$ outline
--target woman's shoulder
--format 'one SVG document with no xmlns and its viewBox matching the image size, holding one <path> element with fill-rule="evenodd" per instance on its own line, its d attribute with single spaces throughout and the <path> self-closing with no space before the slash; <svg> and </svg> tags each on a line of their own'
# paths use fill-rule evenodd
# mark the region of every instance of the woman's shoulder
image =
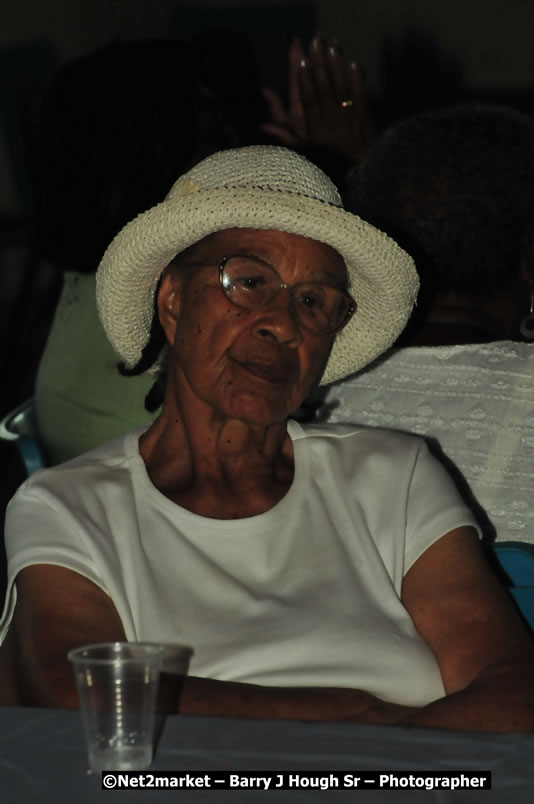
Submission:
<svg viewBox="0 0 534 804">
<path fill-rule="evenodd" d="M 116 488 L 121 484 L 117 470 L 122 471 L 123 475 L 130 475 L 136 471 L 136 467 L 140 459 L 137 440 L 146 427 L 138 427 L 81 455 L 52 467 L 39 470 L 26 479 L 15 494 L 12 503 L 24 503 L 29 497 L 68 502 L 75 497 L 80 499 L 87 495 L 95 496 L 101 489 L 113 484 Z"/>
<path fill-rule="evenodd" d="M 325 444 L 330 443 L 340 449 L 353 450 L 363 452 L 410 453 L 418 453 L 424 446 L 424 441 L 420 436 L 398 430 L 348 422 L 340 422 L 334 423 L 324 422 L 302 423 L 290 420 L 288 430 L 293 441 L 304 439 Z"/>
</svg>

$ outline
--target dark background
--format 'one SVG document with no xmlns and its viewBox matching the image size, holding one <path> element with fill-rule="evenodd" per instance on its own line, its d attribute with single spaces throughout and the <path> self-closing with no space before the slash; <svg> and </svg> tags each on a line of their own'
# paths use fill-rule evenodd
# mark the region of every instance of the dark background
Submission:
<svg viewBox="0 0 534 804">
<path fill-rule="evenodd" d="M 534 113 L 534 49 L 531 41 L 534 30 L 534 1 L 528 0 L 318 0 L 307 2 L 252 0 L 230 3 L 205 0 L 12 0 L 0 13 L 0 417 L 32 393 L 36 366 L 45 343 L 60 280 L 56 271 L 33 255 L 29 233 L 32 215 L 32 197 L 25 147 L 28 122 L 37 96 L 59 65 L 114 41 L 147 38 L 176 38 L 214 29 L 223 42 L 225 29 L 247 33 L 263 83 L 285 90 L 287 45 L 296 33 L 307 41 L 316 29 L 339 40 L 346 54 L 364 65 L 372 106 L 379 129 L 392 120 L 418 110 L 447 104 L 470 97 L 509 103 L 528 113 Z"/>
</svg>

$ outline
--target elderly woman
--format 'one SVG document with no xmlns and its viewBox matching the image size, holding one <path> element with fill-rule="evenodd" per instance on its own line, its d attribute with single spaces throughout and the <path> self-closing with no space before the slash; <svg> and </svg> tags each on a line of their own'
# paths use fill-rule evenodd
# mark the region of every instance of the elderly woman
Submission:
<svg viewBox="0 0 534 804">
<path fill-rule="evenodd" d="M 328 719 L 503 731 L 534 729 L 533 650 L 522 624 L 482 559 L 474 522 L 445 473 L 417 438 L 348 426 L 302 428 L 289 417 L 314 387 L 354 372 L 383 352 L 396 338 L 410 314 L 418 285 L 412 261 L 390 238 L 342 209 L 336 189 L 316 167 L 285 148 L 253 147 L 214 154 L 177 181 L 165 201 L 128 224 L 107 250 L 97 276 L 98 304 L 104 327 L 128 371 L 166 372 L 163 411 L 154 424 L 26 481 L 8 511 L 9 588 L 1 627 L 5 698 L 34 705 L 77 706 L 77 699 L 65 652 L 80 643 L 123 639 L 189 643 L 195 651 L 178 709 L 183 713 L 285 718 Z"/>
</svg>

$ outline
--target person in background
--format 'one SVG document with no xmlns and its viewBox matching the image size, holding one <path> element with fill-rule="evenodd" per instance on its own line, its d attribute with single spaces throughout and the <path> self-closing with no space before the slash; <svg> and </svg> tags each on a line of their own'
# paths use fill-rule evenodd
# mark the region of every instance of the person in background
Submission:
<svg viewBox="0 0 534 804">
<path fill-rule="evenodd" d="M 62 67 L 51 83 L 41 107 L 31 155 L 35 188 L 35 248 L 40 257 L 49 260 L 63 275 L 63 287 L 36 378 L 36 404 L 40 438 L 47 463 L 56 465 L 154 417 L 154 406 L 146 396 L 152 384 L 144 377 L 124 378 L 117 369 L 118 359 L 102 329 L 95 305 L 95 272 L 107 244 L 128 220 L 160 199 L 177 175 L 214 150 L 265 141 L 259 127 L 263 110 L 253 63 L 242 40 L 231 44 L 228 33 L 225 40 L 230 53 L 240 51 L 239 68 L 212 38 L 187 41 L 148 41 L 114 44 Z"/>
<path fill-rule="evenodd" d="M 348 179 L 348 207 L 393 236 L 414 257 L 421 280 L 421 292 L 410 322 L 393 350 L 363 372 L 331 387 L 323 397 L 324 407 L 319 416 L 333 422 L 348 421 L 424 434 L 455 468 L 458 483 L 474 507 L 488 539 L 534 541 L 534 513 L 532 505 L 534 422 L 534 120 L 508 107 L 476 103 L 419 114 L 395 124 L 379 138 Z"/>
</svg>

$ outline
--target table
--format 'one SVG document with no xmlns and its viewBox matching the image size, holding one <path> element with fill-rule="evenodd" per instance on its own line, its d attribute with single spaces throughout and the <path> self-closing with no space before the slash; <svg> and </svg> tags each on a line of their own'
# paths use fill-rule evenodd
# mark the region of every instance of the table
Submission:
<svg viewBox="0 0 534 804">
<path fill-rule="evenodd" d="M 80 714 L 72 711 L 16 708 L 0 708 L 0 799 L 3 804 L 83 804 L 87 802 L 153 804 L 178 800 L 182 804 L 208 804 L 253 802 L 307 804 L 350 801 L 371 804 L 501 804 L 530 804 L 534 799 L 534 735 L 497 735 L 338 723 L 307 723 L 283 721 L 263 721 L 169 716 L 163 723 L 152 770 L 221 772 L 226 771 L 299 771 L 303 773 L 344 771 L 358 775 L 358 771 L 443 772 L 492 771 L 492 790 L 406 790 L 380 791 L 353 789 L 262 790 L 256 789 L 102 790 L 100 774 L 88 774 Z"/>
</svg>

